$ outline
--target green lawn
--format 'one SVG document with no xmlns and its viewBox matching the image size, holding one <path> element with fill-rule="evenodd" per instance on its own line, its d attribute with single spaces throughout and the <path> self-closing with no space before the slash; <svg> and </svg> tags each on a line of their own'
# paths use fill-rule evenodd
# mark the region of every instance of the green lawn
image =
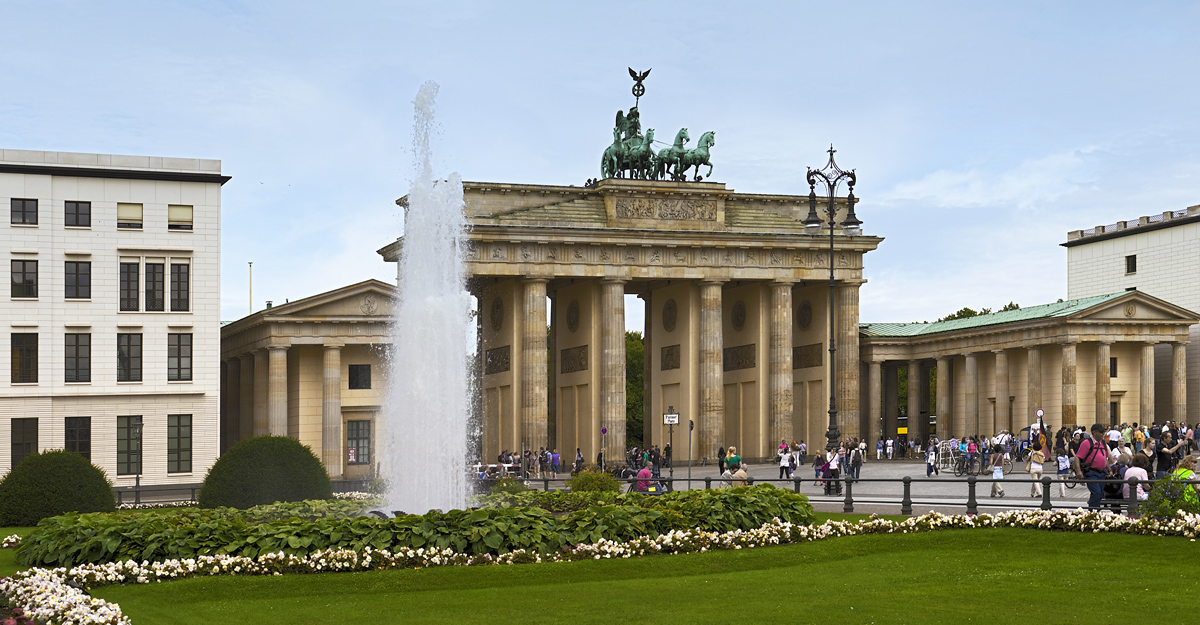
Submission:
<svg viewBox="0 0 1200 625">
<path fill-rule="evenodd" d="M 851 537 L 781 547 L 623 560 L 470 568 L 438 568 L 345 574 L 204 578 L 149 585 L 98 588 L 92 594 L 119 603 L 135 624 L 294 624 L 344 622 L 429 623 L 511 622 L 610 623 L 623 621 L 687 623 L 733 621 L 741 625 L 763 623 L 948 623 L 1111 622 L 1135 613 L 1142 622 L 1181 622 L 1181 597 L 1195 596 L 1200 587 L 1194 565 L 1200 549 L 1187 539 L 1082 533 L 1054 533 L 1017 529 L 943 531 L 923 534 Z"/>
</svg>

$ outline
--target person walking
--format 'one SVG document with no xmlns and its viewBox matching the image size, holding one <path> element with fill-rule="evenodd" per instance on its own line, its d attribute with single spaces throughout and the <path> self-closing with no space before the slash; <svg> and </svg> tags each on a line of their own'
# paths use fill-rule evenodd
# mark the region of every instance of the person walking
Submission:
<svg viewBox="0 0 1200 625">
<path fill-rule="evenodd" d="M 782 480 L 788 478 L 788 472 L 791 462 L 791 456 L 787 447 L 781 447 L 777 453 L 777 460 L 779 471 L 779 479 Z"/>
<path fill-rule="evenodd" d="M 930 438 L 929 443 L 926 449 L 926 457 L 927 479 L 932 475 L 940 475 L 937 465 L 937 447 L 933 439 Z"/>
<path fill-rule="evenodd" d="M 1041 442 L 1035 442 L 1033 451 L 1030 456 L 1029 465 L 1029 473 L 1031 479 L 1036 480 L 1032 485 L 1030 497 L 1040 497 L 1042 494 L 1042 486 L 1040 482 L 1043 474 L 1043 464 L 1046 460 L 1045 454 L 1042 451 Z"/>
<path fill-rule="evenodd" d="M 878 439 L 876 445 L 877 456 L 877 460 L 881 460 L 883 455 L 884 444 L 882 439 Z"/>
<path fill-rule="evenodd" d="M 850 456 L 850 473 L 853 479 L 857 481 L 861 476 L 861 468 L 863 464 L 863 457 L 860 448 L 856 445 L 851 449 Z"/>
<path fill-rule="evenodd" d="M 804 440 L 802 439 L 799 444 L 799 465 L 803 466 L 806 464 L 807 446 Z"/>
<path fill-rule="evenodd" d="M 890 460 L 894 459 L 894 447 L 895 443 L 894 439 L 888 438 L 886 444 L 886 450 L 888 459 Z"/>
<path fill-rule="evenodd" d="M 1055 452 L 1055 457 L 1057 469 L 1057 475 L 1060 498 L 1066 498 L 1066 489 L 1065 480 L 1069 478 L 1071 466 L 1070 461 L 1071 459 L 1067 452 L 1066 448 L 1059 446 Z"/>
<path fill-rule="evenodd" d="M 1105 479 L 1109 453 L 1106 445 L 1102 439 L 1105 431 L 1104 426 L 1096 422 L 1092 427 L 1090 435 L 1081 442 L 1077 454 L 1082 477 L 1088 481 L 1087 486 L 1089 491 L 1088 508 L 1094 510 L 1099 510 L 1103 495 L 1103 483 L 1095 481 Z"/>
<path fill-rule="evenodd" d="M 997 445 L 992 448 L 991 461 L 993 467 L 991 497 L 1005 497 L 1005 492 L 1002 486 L 1002 481 L 1004 477 L 1002 448 Z"/>
<path fill-rule="evenodd" d="M 718 468 L 723 474 L 727 467 L 726 458 L 726 451 L 724 447 L 720 447 L 717 453 L 718 463 Z"/>
</svg>

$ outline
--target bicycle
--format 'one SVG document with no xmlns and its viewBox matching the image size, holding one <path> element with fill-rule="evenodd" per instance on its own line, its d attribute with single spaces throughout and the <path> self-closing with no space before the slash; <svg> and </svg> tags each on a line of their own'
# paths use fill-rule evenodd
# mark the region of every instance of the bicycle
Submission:
<svg viewBox="0 0 1200 625">
<path fill-rule="evenodd" d="M 974 459 L 964 454 L 960 454 L 958 460 L 955 464 L 954 470 L 954 474 L 957 478 L 963 475 L 977 475 L 979 468 L 978 459 Z"/>
</svg>

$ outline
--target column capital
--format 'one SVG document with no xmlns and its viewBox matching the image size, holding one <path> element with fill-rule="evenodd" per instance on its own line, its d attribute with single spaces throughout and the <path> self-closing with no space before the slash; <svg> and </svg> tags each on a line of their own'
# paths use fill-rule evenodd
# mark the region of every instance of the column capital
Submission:
<svg viewBox="0 0 1200 625">
<path fill-rule="evenodd" d="M 994 349 L 990 350 L 992 353 L 997 354 L 1002 354 L 1002 353 L 1006 354 L 1008 350 L 1007 348 L 997 348 L 999 349 Z"/>
<path fill-rule="evenodd" d="M 795 280 L 781 279 L 774 279 L 770 281 L 770 285 L 778 287 L 791 287 L 795 286 L 796 282 Z"/>
<path fill-rule="evenodd" d="M 538 283 L 545 284 L 550 281 L 550 277 L 540 276 L 525 276 L 521 279 L 523 284 L 534 284 Z"/>
<path fill-rule="evenodd" d="M 1191 341 L 1187 340 L 1174 340 L 1176 341 L 1171 341 L 1171 344 L 1177 346 L 1183 347 L 1189 345 Z"/>
<path fill-rule="evenodd" d="M 603 277 L 598 281 L 602 284 L 620 284 L 622 285 L 631 281 L 627 278 L 616 276 L 611 277 Z"/>
<path fill-rule="evenodd" d="M 719 286 L 729 282 L 729 279 L 723 278 L 705 278 L 698 281 L 700 285 L 714 285 Z"/>
<path fill-rule="evenodd" d="M 1142 342 L 1143 346 L 1149 346 L 1151 347 L 1158 344 L 1161 341 L 1155 340 L 1148 340 Z"/>
<path fill-rule="evenodd" d="M 1063 347 L 1069 346 L 1073 346 L 1077 345 L 1080 341 L 1077 337 L 1068 337 L 1063 339 L 1059 342 Z"/>
<path fill-rule="evenodd" d="M 345 343 L 324 343 L 323 346 L 325 350 L 339 350 L 345 347 Z"/>
<path fill-rule="evenodd" d="M 266 349 L 272 351 L 283 350 L 287 350 L 290 346 L 290 344 L 273 344 L 266 346 Z"/>
</svg>

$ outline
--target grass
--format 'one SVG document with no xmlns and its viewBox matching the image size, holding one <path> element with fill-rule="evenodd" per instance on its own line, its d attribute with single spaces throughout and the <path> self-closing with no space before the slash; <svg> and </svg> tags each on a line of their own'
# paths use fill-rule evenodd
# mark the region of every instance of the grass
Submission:
<svg viewBox="0 0 1200 625">
<path fill-rule="evenodd" d="M 373 622 L 406 623 L 529 622 L 611 623 L 622 620 L 683 623 L 734 620 L 740 624 L 792 622 L 851 623 L 961 623 L 986 620 L 990 624 L 1041 622 L 1111 622 L 1120 615 L 1137 614 L 1140 621 L 1174 622 L 1181 617 L 1179 599 L 1200 591 L 1194 570 L 1198 547 L 1185 539 L 1104 534 L 1054 533 L 1006 528 L 899 535 L 849 537 L 781 547 L 623 560 L 472 568 L 438 568 L 343 574 L 202 578 L 151 585 L 96 588 L 93 595 L 117 602 L 134 623 L 188 624 Z"/>
</svg>

